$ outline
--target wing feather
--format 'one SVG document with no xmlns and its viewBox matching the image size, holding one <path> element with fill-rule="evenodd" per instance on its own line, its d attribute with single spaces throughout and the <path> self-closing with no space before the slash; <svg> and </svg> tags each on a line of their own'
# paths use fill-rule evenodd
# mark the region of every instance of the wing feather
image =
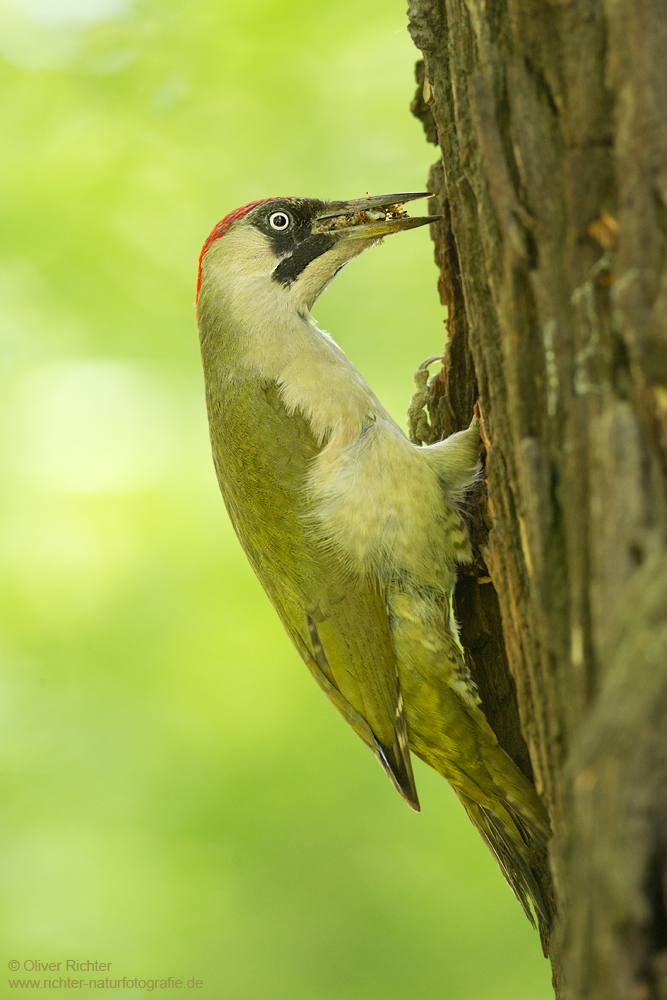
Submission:
<svg viewBox="0 0 667 1000">
<path fill-rule="evenodd" d="M 375 582 L 353 578 L 324 541 L 319 541 L 307 516 L 306 484 L 309 465 L 321 449 L 304 417 L 287 413 L 275 384 L 249 379 L 209 398 L 209 407 L 216 406 L 215 420 L 211 420 L 213 452 L 222 492 L 233 524 L 252 565 L 299 653 L 339 712 L 371 748 L 394 783 L 413 808 L 419 808 L 410 759 L 407 732 L 389 620 L 383 594 Z"/>
</svg>

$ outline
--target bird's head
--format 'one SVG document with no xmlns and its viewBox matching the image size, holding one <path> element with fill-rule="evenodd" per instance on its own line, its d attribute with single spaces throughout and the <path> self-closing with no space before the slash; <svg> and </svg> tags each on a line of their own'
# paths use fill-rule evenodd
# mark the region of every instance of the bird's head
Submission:
<svg viewBox="0 0 667 1000">
<path fill-rule="evenodd" d="M 199 311 L 216 302 L 238 296 L 256 301 L 260 297 L 278 308 L 288 305 L 300 312 L 308 310 L 340 269 L 351 259 L 389 234 L 433 222 L 437 217 L 410 217 L 404 207 L 405 202 L 429 196 L 425 193 L 403 193 L 332 202 L 299 198 L 274 198 L 251 203 L 232 212 L 219 222 L 206 240 L 200 256 L 197 295 Z"/>
</svg>

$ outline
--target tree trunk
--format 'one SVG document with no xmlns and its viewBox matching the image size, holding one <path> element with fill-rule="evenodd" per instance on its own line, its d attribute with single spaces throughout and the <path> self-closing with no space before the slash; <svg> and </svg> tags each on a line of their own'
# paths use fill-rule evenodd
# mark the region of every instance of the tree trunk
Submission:
<svg viewBox="0 0 667 1000">
<path fill-rule="evenodd" d="M 548 944 L 557 994 L 569 1000 L 664 1000 L 667 996 L 667 454 L 667 5 L 663 0 L 411 0 L 410 34 L 425 57 L 413 110 L 443 153 L 431 171 L 432 211 L 444 218 L 433 228 L 449 329 L 444 371 L 430 380 L 429 409 L 435 438 L 467 426 L 478 396 L 487 448 L 485 478 L 471 527 L 478 554 L 474 568 L 461 577 L 456 597 L 464 644 L 478 680 L 487 715 L 505 749 L 534 780 L 550 811 L 554 832 L 549 855 L 558 917 Z"/>
</svg>

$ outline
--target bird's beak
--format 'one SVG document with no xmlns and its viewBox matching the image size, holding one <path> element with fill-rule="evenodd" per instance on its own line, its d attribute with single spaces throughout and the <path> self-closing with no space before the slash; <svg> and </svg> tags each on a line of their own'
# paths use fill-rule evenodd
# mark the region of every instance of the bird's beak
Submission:
<svg viewBox="0 0 667 1000">
<path fill-rule="evenodd" d="M 404 208 L 404 204 L 415 199 L 432 197 L 428 192 L 417 192 L 375 196 L 345 201 L 327 203 L 323 212 L 316 217 L 313 224 L 313 233 L 323 233 L 346 240 L 373 240 L 398 231 L 414 228 L 437 221 L 442 216 L 410 217 Z"/>
</svg>

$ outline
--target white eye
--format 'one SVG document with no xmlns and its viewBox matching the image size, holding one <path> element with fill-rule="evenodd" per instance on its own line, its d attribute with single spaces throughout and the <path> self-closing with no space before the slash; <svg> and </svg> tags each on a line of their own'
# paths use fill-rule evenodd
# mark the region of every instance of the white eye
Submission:
<svg viewBox="0 0 667 1000">
<path fill-rule="evenodd" d="M 283 231 L 287 229 L 291 222 L 290 216 L 283 212 L 274 212 L 269 218 L 269 223 L 274 230 Z"/>
</svg>

